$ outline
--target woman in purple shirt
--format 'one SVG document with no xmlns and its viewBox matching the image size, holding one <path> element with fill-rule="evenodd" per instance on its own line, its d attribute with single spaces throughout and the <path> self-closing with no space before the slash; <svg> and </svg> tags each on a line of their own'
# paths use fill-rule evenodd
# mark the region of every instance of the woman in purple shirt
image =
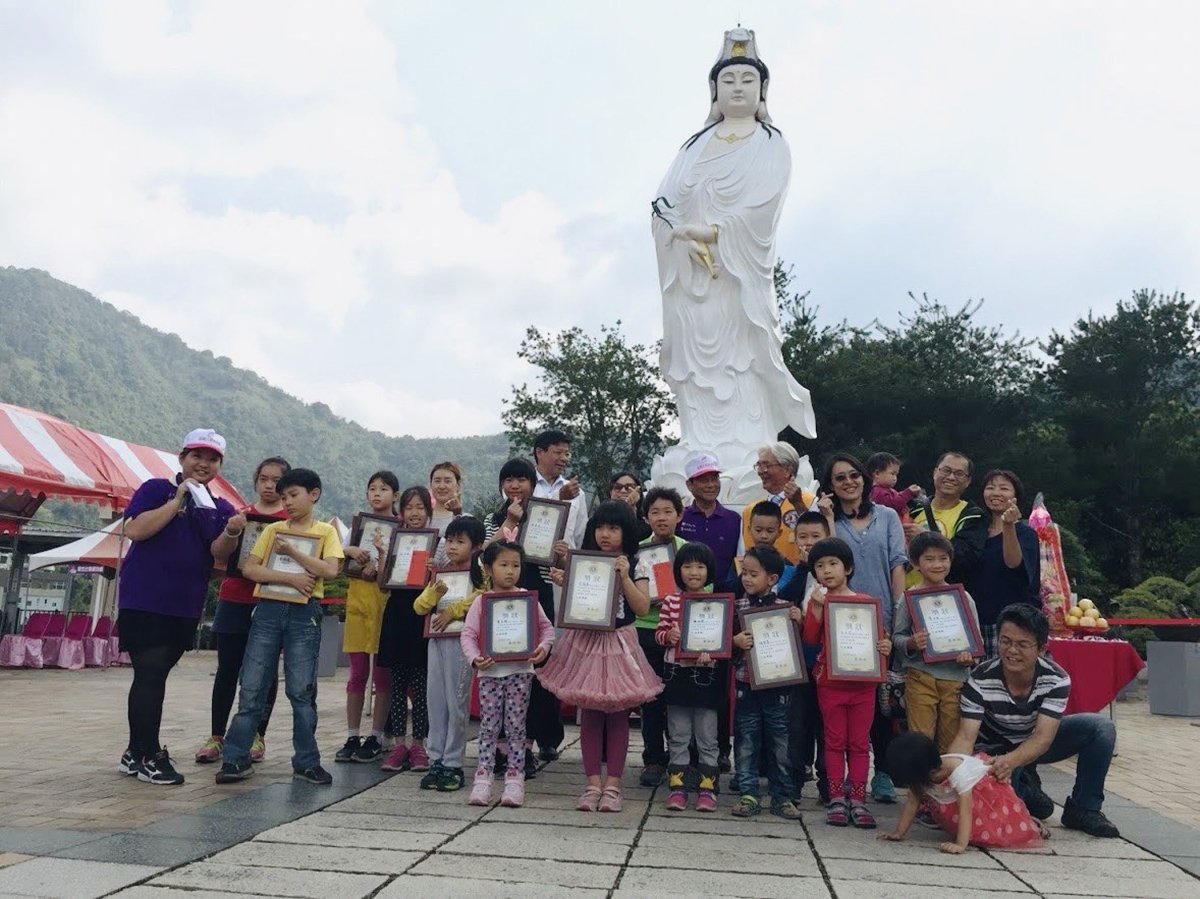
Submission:
<svg viewBox="0 0 1200 899">
<path fill-rule="evenodd" d="M 220 472 L 226 444 L 224 438 L 210 429 L 198 429 L 188 433 L 179 456 L 181 472 L 174 481 L 153 479 L 139 486 L 126 509 L 124 533 L 133 543 L 121 566 L 118 616 L 120 648 L 129 653 L 134 670 L 128 698 L 129 743 L 117 770 L 151 784 L 178 785 L 185 780 L 173 767 L 166 749 L 158 743 L 167 676 L 186 650 L 193 649 L 197 626 L 202 613 L 215 559 L 223 561 L 233 550 L 246 520 L 224 499 L 213 498 L 206 485 Z"/>
</svg>

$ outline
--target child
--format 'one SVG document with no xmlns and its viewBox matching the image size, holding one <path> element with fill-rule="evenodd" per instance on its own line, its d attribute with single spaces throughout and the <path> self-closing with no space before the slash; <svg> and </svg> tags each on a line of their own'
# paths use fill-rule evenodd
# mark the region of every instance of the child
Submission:
<svg viewBox="0 0 1200 899">
<path fill-rule="evenodd" d="M 763 500 L 753 506 L 750 515 L 748 530 L 752 537 L 754 547 L 767 548 L 774 548 L 782 532 L 783 526 L 782 514 L 779 506 L 768 500 Z M 721 592 L 732 592 L 736 597 L 741 598 L 744 590 L 740 573 L 732 572 Z M 789 577 L 792 567 L 785 559 L 783 573 L 780 578 Z"/>
<path fill-rule="evenodd" d="M 619 812 L 622 806 L 621 779 L 629 746 L 629 711 L 656 696 L 663 690 L 662 681 L 653 671 L 639 647 L 632 626 L 637 616 L 649 611 L 648 576 L 644 570 L 635 570 L 636 534 L 633 512 L 626 503 L 609 500 L 600 504 L 586 526 L 582 549 L 617 554 L 615 569 L 619 584 L 617 627 L 612 631 L 565 629 L 558 648 L 537 675 L 543 686 L 560 699 L 580 709 L 580 740 L 587 785 L 576 806 L 579 811 Z M 556 584 L 562 584 L 564 571 L 555 567 L 550 573 Z M 607 766 L 607 779 L 601 780 L 602 755 Z"/>
<path fill-rule="evenodd" d="M 372 762 L 381 755 L 390 701 L 391 672 L 375 658 L 374 672 L 371 678 L 374 689 L 371 735 L 364 742 L 359 737 L 368 676 L 371 672 L 372 655 L 378 653 L 383 611 L 387 598 L 375 581 L 382 562 L 379 550 L 373 553 L 358 546 L 346 546 L 344 550 L 346 557 L 361 566 L 362 577 L 350 577 L 347 591 L 343 650 L 349 657 L 349 675 L 346 687 L 347 699 L 346 711 L 348 734 L 345 745 L 335 754 L 335 762 Z M 368 479 L 367 502 L 371 514 L 392 516 L 399 488 L 398 478 L 391 471 L 378 471 Z"/>
<path fill-rule="evenodd" d="M 469 801 L 472 806 L 488 806 L 491 800 L 497 743 L 503 722 L 510 747 L 524 746 L 526 717 L 534 673 L 533 667 L 546 659 L 554 639 L 554 628 L 540 605 L 535 605 L 538 622 L 536 651 L 529 661 L 496 662 L 483 654 L 481 647 L 483 600 L 471 603 L 460 639 L 460 650 L 478 673 L 480 714 L 478 764 Z M 516 590 L 524 567 L 524 551 L 518 544 L 501 539 L 488 546 L 481 557 L 484 580 L 496 592 Z M 525 776 L 523 755 L 518 751 L 509 751 L 501 804 L 507 807 L 523 806 Z"/>
<path fill-rule="evenodd" d="M 798 820 L 802 814 L 793 801 L 794 787 L 788 751 L 788 735 L 791 689 L 786 687 L 751 690 L 746 651 L 753 647 L 753 635 L 748 629 L 733 636 L 735 699 L 733 728 L 736 765 L 734 784 L 740 798 L 732 813 L 739 817 L 750 817 L 760 813 L 758 760 L 765 740 L 772 814 L 791 820 Z M 759 545 L 748 550 L 743 558 L 741 574 L 744 596 L 736 602 L 736 612 L 775 605 L 778 601 L 774 588 L 785 568 L 784 557 L 770 545 Z M 793 620 L 799 620 L 799 609 L 793 609 Z M 759 517 L 756 509 L 751 521 Z"/>
<path fill-rule="evenodd" d="M 868 457 L 865 467 L 873 485 L 870 495 L 871 502 L 892 508 L 900 517 L 902 524 L 912 521 L 908 509 L 909 503 L 917 499 L 922 493 L 921 486 L 914 484 L 901 491 L 895 489 L 902 461 L 891 453 L 879 452 Z"/>
<path fill-rule="evenodd" d="M 429 767 L 429 759 L 423 743 L 430 730 L 426 702 L 427 690 L 427 642 L 423 635 L 425 621 L 414 610 L 414 603 L 424 588 L 391 588 L 384 612 L 379 648 L 378 663 L 391 670 L 391 710 L 389 722 L 397 742 L 381 767 L 389 771 L 426 771 Z M 423 485 L 406 488 L 399 499 L 401 527 L 405 529 L 429 528 L 432 514 L 432 501 L 428 490 Z M 403 744 L 408 721 L 408 704 L 410 693 L 412 702 L 412 745 Z M 379 573 L 379 585 L 383 586 L 387 573 L 381 569 Z"/>
<path fill-rule="evenodd" d="M 420 788 L 448 792 L 460 790 L 465 785 L 463 763 L 466 744 L 472 669 L 457 640 L 448 637 L 432 639 L 428 641 L 427 702 L 430 726 L 427 749 L 432 761 L 430 769 L 420 782 Z M 445 525 L 444 552 L 450 567 L 460 568 L 471 566 L 471 577 L 474 589 L 466 597 L 439 609 L 447 589 L 445 581 L 437 580 L 426 587 L 414 602 L 414 611 L 421 616 L 434 614 L 429 626 L 435 631 L 442 631 L 454 621 L 462 621 L 478 595 L 483 592 L 485 581 L 473 561 L 485 540 L 484 523 L 471 516 L 458 516 Z"/>
<path fill-rule="evenodd" d="M 254 582 L 236 574 L 227 574 L 221 581 L 218 605 L 212 628 L 217 643 L 217 670 L 214 677 L 211 705 L 211 735 L 194 756 L 198 765 L 220 761 L 226 731 L 235 696 L 255 604 Z M 260 462 L 255 471 L 254 488 L 257 495 L 256 502 L 243 511 L 249 515 L 273 516 L 286 521 L 287 514 L 276 490 L 277 481 L 290 469 L 289 463 L 281 457 L 270 457 Z M 263 718 L 252 743 L 250 754 L 251 761 L 257 763 L 265 758 L 265 732 L 277 697 L 278 677 L 272 680 L 268 691 Z M 236 558 L 227 562 L 227 570 L 236 568 Z"/>
<path fill-rule="evenodd" d="M 638 781 L 644 786 L 655 787 L 661 783 L 666 770 L 667 756 L 666 750 L 667 708 L 662 696 L 643 704 L 641 711 L 641 733 L 643 741 L 643 770 Z M 648 492 L 644 500 L 645 517 L 651 531 L 650 536 L 640 542 L 639 546 L 674 542 L 676 550 L 686 542 L 674 535 L 683 511 L 682 499 L 676 489 L 655 487 Z M 651 606 L 646 614 L 638 617 L 635 624 L 639 644 L 655 674 L 662 678 L 664 667 L 664 648 L 657 639 L 656 632 L 660 619 L 660 601 L 651 599 Z"/>
<path fill-rule="evenodd" d="M 930 810 L 938 825 L 955 839 L 939 845 L 940 852 L 962 855 L 970 844 L 985 848 L 1033 848 L 1041 845 L 1043 837 L 1049 835 L 1041 823 L 1032 817 L 1009 783 L 1000 783 L 989 771 L 990 758 L 981 753 L 974 756 L 955 754 L 939 755 L 937 745 L 927 735 L 912 732 L 896 737 L 888 748 L 887 761 L 897 786 L 908 786 L 909 794 L 895 831 L 880 834 L 881 839 L 895 841 L 903 840 L 923 803 Z"/>
<path fill-rule="evenodd" d="M 913 633 L 907 600 L 896 606 L 893 625 L 893 641 L 900 651 L 900 660 L 905 672 L 905 701 L 909 729 L 936 740 L 939 750 L 948 750 L 958 730 L 959 720 L 959 694 L 976 660 L 969 652 L 963 651 L 952 661 L 931 663 L 924 661 L 923 654 L 927 644 L 928 633 L 924 629 Z M 944 535 L 934 531 L 921 531 L 912 539 L 909 549 L 910 559 L 922 578 L 924 586 L 938 587 L 945 586 L 953 556 L 953 545 Z M 971 616 L 978 628 L 978 618 L 973 599 L 966 593 Z"/>
<path fill-rule="evenodd" d="M 281 584 L 299 591 L 308 601 L 303 603 L 260 598 L 254 611 L 242 669 L 238 711 L 226 736 L 222 754 L 223 764 L 215 779 L 218 784 L 243 780 L 252 774 L 250 748 L 263 713 L 271 681 L 275 677 L 280 651 L 284 658 L 285 691 L 293 709 L 293 771 L 296 778 L 322 785 L 332 784 L 332 776 L 321 766 L 316 737 L 316 677 L 323 616 L 319 600 L 324 596 L 324 580 L 336 577 L 344 557 L 340 538 L 332 525 L 316 520 L 312 511 L 321 494 L 321 479 L 309 469 L 291 469 L 275 485 L 289 517 L 286 522 L 272 523 L 263 529 L 242 572 L 257 584 Z M 306 555 L 284 537 L 274 544 L 274 551 L 291 558 L 304 573 L 279 572 L 264 565 L 276 533 L 282 530 L 299 531 L 321 537 L 317 556 Z"/>
<path fill-rule="evenodd" d="M 686 809 L 685 767 L 689 761 L 691 740 L 696 742 L 699 775 L 696 811 L 712 812 L 716 810 L 716 787 L 718 775 L 718 708 L 728 699 L 725 685 L 727 666 L 702 653 L 697 661 L 676 661 L 676 648 L 681 638 L 681 601 L 679 592 L 664 597 L 655 637 L 657 644 L 667 647 L 664 662 L 664 687 L 662 698 L 666 705 L 670 751 L 668 810 L 679 811 Z M 681 592 L 696 593 L 704 591 L 712 582 L 715 562 L 711 549 L 702 543 L 690 542 L 677 549 L 674 564 L 675 580 Z"/>
<path fill-rule="evenodd" d="M 873 829 L 877 824 L 864 803 L 869 765 L 868 748 L 877 692 L 877 683 L 837 681 L 831 678 L 827 666 L 826 649 L 823 645 L 815 667 L 818 700 L 824 729 L 826 768 L 830 801 L 825 823 L 843 827 L 850 823 L 860 828 Z M 803 637 L 805 642 L 823 644 L 824 605 L 827 596 L 853 596 L 848 582 L 854 571 L 853 557 L 849 545 L 839 538 L 827 538 L 818 542 L 808 553 L 809 563 L 823 591 L 814 591 L 804 618 Z M 877 650 L 886 656 L 891 654 L 891 640 L 886 636 L 878 639 Z M 848 766 L 850 793 L 847 801 L 844 785 Z"/>
</svg>

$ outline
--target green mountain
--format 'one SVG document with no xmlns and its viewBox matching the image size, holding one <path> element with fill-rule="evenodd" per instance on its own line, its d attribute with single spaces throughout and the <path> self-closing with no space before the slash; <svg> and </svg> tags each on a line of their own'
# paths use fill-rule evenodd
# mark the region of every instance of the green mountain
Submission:
<svg viewBox="0 0 1200 899">
<path fill-rule="evenodd" d="M 229 359 L 189 348 L 178 336 L 151 329 L 133 316 L 37 269 L 0 268 L 0 400 L 49 413 L 92 430 L 165 449 L 174 449 L 185 432 L 197 426 L 213 427 L 227 438 L 231 452 L 223 473 L 249 498 L 253 468 L 261 458 L 277 454 L 320 473 L 326 489 L 318 510 L 347 520 L 364 506 L 366 478 L 377 469 L 391 469 L 403 486 L 426 483 L 433 463 L 455 460 L 465 472 L 464 507 L 469 511 L 496 507 L 496 474 L 508 454 L 505 434 L 455 438 L 391 437 L 337 416 L 323 403 L 308 404 L 272 386 L 254 372 L 235 367 Z"/>
</svg>

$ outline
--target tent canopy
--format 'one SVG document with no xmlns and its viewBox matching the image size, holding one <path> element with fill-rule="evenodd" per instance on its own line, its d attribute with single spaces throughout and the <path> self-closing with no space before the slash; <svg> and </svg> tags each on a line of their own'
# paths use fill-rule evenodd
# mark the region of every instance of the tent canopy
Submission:
<svg viewBox="0 0 1200 899">
<path fill-rule="evenodd" d="M 180 469 L 177 453 L 160 450 L 92 432 L 40 412 L 0 402 L 0 493 L 14 492 L 9 496 L 24 493 L 41 498 L 58 498 L 95 504 L 119 514 L 142 483 L 153 478 L 173 479 Z M 214 495 L 224 498 L 240 509 L 246 504 L 235 488 L 218 476 L 209 485 Z"/>
<path fill-rule="evenodd" d="M 28 561 L 30 571 L 51 566 L 72 563 L 87 563 L 115 569 L 132 542 L 127 538 L 122 538 L 120 532 L 124 522 L 119 519 L 99 531 L 87 535 L 68 544 L 31 555 Z"/>
</svg>

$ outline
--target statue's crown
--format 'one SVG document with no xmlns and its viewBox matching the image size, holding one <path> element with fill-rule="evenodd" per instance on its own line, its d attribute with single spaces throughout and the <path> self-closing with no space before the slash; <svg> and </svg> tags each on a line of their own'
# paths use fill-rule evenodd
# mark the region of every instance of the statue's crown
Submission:
<svg viewBox="0 0 1200 899">
<path fill-rule="evenodd" d="M 726 60 L 743 58 L 749 60 L 760 61 L 754 31 L 738 27 L 725 32 L 721 51 L 716 61 L 718 63 Z"/>
</svg>

